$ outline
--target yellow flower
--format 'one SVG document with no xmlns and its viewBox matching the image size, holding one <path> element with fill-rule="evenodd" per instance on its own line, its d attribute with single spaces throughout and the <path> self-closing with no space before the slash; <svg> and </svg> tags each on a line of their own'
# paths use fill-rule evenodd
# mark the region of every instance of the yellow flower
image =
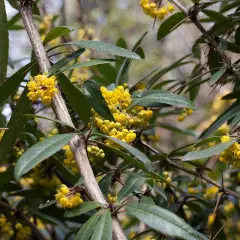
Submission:
<svg viewBox="0 0 240 240">
<path fill-rule="evenodd" d="M 212 226 L 215 220 L 216 216 L 216 214 L 215 213 L 211 213 L 208 217 L 208 223 L 207 221 L 208 226 Z"/>
<path fill-rule="evenodd" d="M 29 91 L 27 95 L 32 102 L 34 102 L 38 100 L 40 98 L 43 103 L 44 104 L 48 105 L 52 102 L 51 101 L 55 95 L 58 91 L 56 87 L 56 78 L 55 76 L 47 77 L 47 73 L 42 74 L 44 75 L 38 75 L 33 78 L 34 77 L 30 77 L 30 80 L 27 85 Z"/>
</svg>

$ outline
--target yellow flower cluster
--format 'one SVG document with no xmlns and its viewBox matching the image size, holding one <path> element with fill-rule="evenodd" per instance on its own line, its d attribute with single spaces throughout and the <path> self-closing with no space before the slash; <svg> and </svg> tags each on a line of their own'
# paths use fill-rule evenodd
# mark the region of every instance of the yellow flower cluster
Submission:
<svg viewBox="0 0 240 240">
<path fill-rule="evenodd" d="M 87 148 L 88 155 L 90 162 L 94 163 L 101 159 L 103 159 L 105 156 L 105 154 L 103 150 L 96 146 L 90 145 L 88 145 Z"/>
<path fill-rule="evenodd" d="M 238 142 L 234 142 L 230 147 L 222 152 L 220 156 L 220 161 L 224 163 L 228 163 L 237 167 L 240 167 L 240 146 Z M 226 135 L 221 138 L 221 142 L 226 142 L 230 141 L 230 136 Z"/>
<path fill-rule="evenodd" d="M 62 184 L 59 190 L 57 190 L 57 194 L 55 196 L 57 203 L 58 206 L 62 208 L 74 208 L 78 206 L 83 203 L 83 200 L 81 199 L 81 195 L 80 193 L 76 193 L 74 189 L 69 189 L 66 185 Z"/>
<path fill-rule="evenodd" d="M 16 239 L 19 240 L 26 240 L 31 239 L 31 228 L 28 226 L 24 226 L 20 223 L 18 223 L 15 225 L 16 231 L 17 229 L 16 235 Z"/>
<path fill-rule="evenodd" d="M 17 156 L 15 157 L 20 157 L 25 151 L 25 149 L 21 147 L 14 146 L 13 148 L 14 150 L 14 154 Z"/>
<path fill-rule="evenodd" d="M 130 144 L 136 139 L 136 134 L 133 129 L 145 126 L 147 126 L 151 117 L 152 117 L 153 113 L 151 110 L 146 110 L 140 106 L 134 106 L 131 110 L 126 108 L 132 103 L 132 99 L 128 88 L 126 83 L 124 86 L 119 86 L 111 91 L 104 87 L 101 87 L 100 89 L 104 98 L 106 101 L 115 121 L 105 120 L 100 116 L 93 110 L 94 116 L 94 124 L 101 132 L 110 136 L 121 140 Z M 109 138 L 106 142 L 107 146 L 108 145 L 117 147 Z"/>
<path fill-rule="evenodd" d="M 184 121 L 186 117 L 192 115 L 193 111 L 193 110 L 188 108 L 184 108 L 183 110 L 178 117 L 178 121 L 180 122 Z"/>
<path fill-rule="evenodd" d="M 210 199 L 214 197 L 215 197 L 216 193 L 218 192 L 219 188 L 215 186 L 211 186 L 213 187 L 209 187 L 207 188 L 205 193 L 204 196 L 205 199 Z"/>
<path fill-rule="evenodd" d="M 171 181 L 171 177 L 170 177 L 168 172 L 166 171 L 164 171 L 163 174 L 165 178 L 168 183 L 171 183 L 172 179 Z"/>
<path fill-rule="evenodd" d="M 27 95 L 31 101 L 35 102 L 36 101 L 40 98 L 43 103 L 44 104 L 49 105 L 55 94 L 59 92 L 58 91 L 56 87 L 56 77 L 54 76 L 48 77 L 46 72 L 42 75 L 38 75 L 33 78 L 34 77 L 30 77 L 30 80 L 27 85 L 29 92 Z"/>
<path fill-rule="evenodd" d="M 152 0 L 140 0 L 140 4 L 145 14 L 148 15 L 153 18 L 157 18 L 161 20 L 162 20 L 169 14 L 167 13 L 172 13 L 175 9 L 173 5 L 171 4 L 170 4 L 166 6 L 161 7 L 156 4 L 157 3 L 150 1 Z"/>
<path fill-rule="evenodd" d="M 73 153 L 69 145 L 65 145 L 63 148 L 64 151 L 65 149 L 65 154 L 64 165 L 65 163 L 67 167 L 71 169 L 74 174 L 78 174 L 79 172 L 76 162 L 74 158 Z"/>
<path fill-rule="evenodd" d="M 7 240 L 11 238 L 14 234 L 14 232 L 12 228 L 11 223 L 8 221 L 7 220 L 6 216 L 4 214 L 0 214 L 0 239 L 3 240 Z"/>
<path fill-rule="evenodd" d="M 112 202 L 112 204 L 117 202 L 118 196 L 115 196 L 111 194 L 107 194 L 109 195 L 107 196 L 108 198 L 108 200 L 111 204 Z"/>
<path fill-rule="evenodd" d="M 193 187 L 188 187 L 188 193 L 191 194 L 198 194 L 199 192 L 199 190 Z"/>
<path fill-rule="evenodd" d="M 212 226 L 215 221 L 216 217 L 216 214 L 215 213 L 211 213 L 208 217 L 207 225 L 210 226 Z"/>
</svg>

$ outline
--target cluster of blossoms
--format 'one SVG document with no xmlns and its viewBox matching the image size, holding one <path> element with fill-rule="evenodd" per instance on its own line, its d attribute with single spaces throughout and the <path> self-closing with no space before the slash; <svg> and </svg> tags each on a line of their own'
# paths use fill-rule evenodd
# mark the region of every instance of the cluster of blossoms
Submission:
<svg viewBox="0 0 240 240">
<path fill-rule="evenodd" d="M 16 231 L 17 229 L 16 238 L 18 240 L 24 240 L 31 239 L 32 232 L 30 227 L 28 226 L 24 226 L 20 223 L 18 223 L 15 225 Z"/>
<path fill-rule="evenodd" d="M 234 142 L 230 147 L 222 152 L 220 156 L 220 161 L 224 163 L 228 163 L 237 167 L 240 167 L 240 146 L 238 142 Z M 221 138 L 221 142 L 226 142 L 230 141 L 230 136 L 226 135 Z"/>
<path fill-rule="evenodd" d="M 42 75 L 38 75 L 33 78 L 34 77 L 30 77 L 30 80 L 27 85 L 29 92 L 27 95 L 31 101 L 35 102 L 36 101 L 39 99 L 41 99 L 42 103 L 48 105 L 52 102 L 51 101 L 56 93 L 58 93 L 58 91 L 56 87 L 56 77 L 54 76 L 48 77 L 48 75 L 49 74 L 45 73 Z"/>
<path fill-rule="evenodd" d="M 74 208 L 78 206 L 83 203 L 83 200 L 81 199 L 81 195 L 80 193 L 76 193 L 74 189 L 69 189 L 66 185 L 62 184 L 59 190 L 57 190 L 57 194 L 55 194 L 56 202 L 57 200 L 57 205 L 61 208 L 66 208 L 64 209 L 70 208 Z"/>
<path fill-rule="evenodd" d="M 192 115 L 193 111 L 193 110 L 188 108 L 184 108 L 183 110 L 178 117 L 178 121 L 180 122 L 184 121 L 186 117 Z"/>
<path fill-rule="evenodd" d="M 75 83 L 80 82 L 82 83 L 83 82 L 90 79 L 92 75 L 92 73 L 90 69 L 86 67 L 82 67 L 84 68 L 76 68 L 72 71 L 70 79 L 70 81 Z M 95 36 L 96 34 L 94 29 L 92 28 L 80 28 L 78 31 L 77 35 L 77 39 L 80 40 L 92 40 L 96 41 L 98 40 Z M 82 55 L 77 59 L 77 63 L 89 61 L 90 59 L 91 53 L 92 53 L 90 49 L 86 49 Z M 74 63 L 75 62 L 71 62 L 70 64 Z"/>
<path fill-rule="evenodd" d="M 7 220 L 6 216 L 4 214 L 0 214 L 0 239 L 5 240 L 7 240 L 11 238 L 14 234 L 14 233 L 11 223 L 8 221 Z"/>
<path fill-rule="evenodd" d="M 169 177 L 169 172 L 165 171 L 164 170 L 163 175 L 164 177 L 168 183 L 172 183 L 170 182 L 172 181 L 170 175 Z"/>
<path fill-rule="evenodd" d="M 25 151 L 26 150 L 22 147 L 13 146 L 15 147 L 13 147 L 14 153 L 16 156 L 16 157 L 20 157 Z"/>
<path fill-rule="evenodd" d="M 117 202 L 118 196 L 110 194 L 109 193 L 107 197 L 109 202 L 112 203 L 112 204 Z"/>
<path fill-rule="evenodd" d="M 153 114 L 152 110 L 146 110 L 140 106 L 135 106 L 129 110 L 128 108 L 132 102 L 132 99 L 128 88 L 126 83 L 124 86 L 119 86 L 111 91 L 104 87 L 101 87 L 100 89 L 104 98 L 106 101 L 115 121 L 105 120 L 93 110 L 94 116 L 94 124 L 101 132 L 110 136 L 121 140 L 130 144 L 136 139 L 136 132 L 132 129 L 143 127 L 148 125 L 149 121 Z M 112 146 L 116 146 L 110 139 L 106 140 L 106 144 Z"/>
<path fill-rule="evenodd" d="M 79 172 L 76 162 L 74 158 L 73 153 L 69 145 L 65 145 L 63 148 L 64 151 L 65 149 L 65 156 L 64 163 L 67 167 L 71 169 L 74 174 L 78 174 Z M 96 146 L 90 145 L 87 146 L 87 151 L 90 162 L 93 164 L 102 159 L 105 157 L 105 154 L 103 150 Z"/>
<path fill-rule="evenodd" d="M 207 224 L 210 228 L 214 223 L 216 218 L 216 214 L 214 213 L 210 213 L 212 214 L 209 214 Z"/>
<path fill-rule="evenodd" d="M 105 156 L 105 154 L 103 150 L 96 146 L 90 145 L 87 146 L 87 151 L 90 162 L 93 163 L 97 162 L 99 160 L 104 158 Z"/>
<path fill-rule="evenodd" d="M 173 5 L 171 4 L 166 5 L 168 6 L 160 6 L 156 3 L 150 0 L 140 0 L 140 4 L 145 14 L 148 15 L 153 18 L 157 18 L 161 20 L 162 20 L 169 14 L 167 13 L 172 13 L 175 9 Z"/>
</svg>

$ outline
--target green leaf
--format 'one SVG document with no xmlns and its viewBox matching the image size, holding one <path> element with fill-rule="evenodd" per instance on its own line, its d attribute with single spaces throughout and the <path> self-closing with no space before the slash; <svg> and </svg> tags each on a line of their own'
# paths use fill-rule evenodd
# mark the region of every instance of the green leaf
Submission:
<svg viewBox="0 0 240 240">
<path fill-rule="evenodd" d="M 75 135 L 76 134 L 61 134 L 51 137 L 47 138 L 41 141 L 34 145 L 30 148 L 19 158 L 15 167 L 14 173 L 15 179 L 19 180 L 21 176 L 29 171 L 33 168 L 39 163 L 43 161 L 55 153 L 59 150 L 71 140 Z"/>
<path fill-rule="evenodd" d="M 21 132 L 25 124 L 27 119 L 28 118 L 23 115 L 29 113 L 30 109 L 29 107 L 31 103 L 30 101 L 26 95 L 27 94 L 27 90 L 25 87 L 25 89 L 21 95 L 21 96 L 9 121 L 6 128 L 10 129 L 4 133 L 0 146 L 0 161 L 4 159 L 5 161 L 6 155 L 12 148 L 14 144 Z"/>
<path fill-rule="evenodd" d="M 129 109 L 136 105 L 147 107 L 153 106 L 155 107 L 160 105 L 158 104 L 166 104 L 174 106 L 190 108 L 191 109 L 195 109 L 194 104 L 189 100 L 186 97 L 178 95 L 168 92 L 155 92 L 157 93 L 152 92 L 148 94 L 150 95 L 145 95 L 144 97 L 138 98 L 133 98 L 133 102 L 132 103 L 128 108 Z"/>
<path fill-rule="evenodd" d="M 208 55 L 208 61 L 209 69 L 210 69 L 212 74 L 213 74 L 218 71 L 217 69 L 221 67 L 222 67 L 222 60 L 218 52 L 217 52 L 213 49 L 211 47 Z"/>
<path fill-rule="evenodd" d="M 162 69 L 158 72 L 148 81 L 148 85 L 147 87 L 148 89 L 152 87 L 163 75 L 172 70 L 183 65 L 185 65 L 193 62 L 191 61 L 181 62 L 192 55 L 190 54 L 189 54 L 185 56 L 175 62 L 169 66 L 166 67 Z"/>
<path fill-rule="evenodd" d="M 227 17 L 226 17 L 222 14 L 218 12 L 211 10 L 203 9 L 205 10 L 202 10 L 203 13 L 208 16 L 211 20 L 215 22 L 219 22 L 227 20 Z"/>
<path fill-rule="evenodd" d="M 182 160 L 183 161 L 188 161 L 200 159 L 209 157 L 220 154 L 222 152 L 229 147 L 234 143 L 234 141 L 231 141 L 227 142 L 221 143 L 209 148 L 203 150 L 190 152 L 185 155 Z"/>
<path fill-rule="evenodd" d="M 117 75 L 116 69 L 111 65 L 109 64 L 100 64 L 102 65 L 98 65 L 93 68 L 96 70 L 99 74 L 100 72 L 101 77 L 102 77 L 107 81 L 107 85 L 111 85 L 109 84 L 114 83 Z"/>
<path fill-rule="evenodd" d="M 109 190 L 110 186 L 112 183 L 112 178 L 114 175 L 114 173 L 112 172 L 108 174 L 103 177 L 99 182 L 99 186 L 101 190 L 105 197 L 106 195 L 107 197 Z"/>
<path fill-rule="evenodd" d="M 145 204 L 139 203 L 141 204 L 130 204 L 126 206 L 127 213 L 131 216 L 135 217 L 150 227 L 170 237 L 174 237 L 182 239 L 190 240 L 194 240 L 199 239 L 196 235 L 195 230 L 182 219 L 173 213 L 167 210 L 152 204 Z"/>
<path fill-rule="evenodd" d="M 109 209 L 108 209 L 104 211 L 104 212 L 100 217 L 100 218 L 95 227 L 92 235 L 90 239 L 93 240 L 112 240 L 112 223 L 111 214 Z"/>
<path fill-rule="evenodd" d="M 214 73 L 211 77 L 209 81 L 209 84 L 212 85 L 216 83 L 222 79 L 222 78 L 225 74 L 227 70 L 225 69 L 226 68 L 222 69 Z"/>
<path fill-rule="evenodd" d="M 120 200 L 125 197 L 132 193 L 134 190 L 138 189 L 143 185 L 146 180 L 145 178 L 140 177 L 130 176 L 123 187 L 121 189 L 118 195 L 118 199 Z"/>
<path fill-rule="evenodd" d="M 96 213 L 96 214 L 89 218 L 87 222 L 82 226 L 75 237 L 75 240 L 89 240 L 93 232 L 100 217 L 99 213 Z"/>
<path fill-rule="evenodd" d="M 32 67 L 36 64 L 32 62 L 30 62 L 30 63 L 23 67 L 15 73 L 0 85 L 0 104 L 8 98 L 17 88 L 23 80 L 27 73 L 30 69 Z"/>
<path fill-rule="evenodd" d="M 64 217 L 69 218 L 81 215 L 82 214 L 86 213 L 100 207 L 101 207 L 105 206 L 101 203 L 95 202 L 84 202 L 84 203 L 79 206 L 79 207 L 68 210 L 65 211 L 64 216 Z"/>
<path fill-rule="evenodd" d="M 59 46 L 52 47 L 49 51 L 54 49 L 58 47 L 70 45 L 74 45 L 78 47 L 84 48 L 88 48 L 101 52 L 112 55 L 120 56 L 135 59 L 140 59 L 140 57 L 135 53 L 129 50 L 123 48 L 117 47 L 113 45 L 107 43 L 95 41 L 85 40 L 80 40 L 82 41 L 70 42 L 66 43 L 58 45 Z"/>
<path fill-rule="evenodd" d="M 220 127 L 226 122 L 230 119 L 238 114 L 240 110 L 240 102 L 238 101 L 236 101 L 222 114 L 200 135 L 200 138 L 204 138 L 203 139 L 207 137 L 213 132 L 215 131 Z"/>
<path fill-rule="evenodd" d="M 91 110 L 91 106 L 88 100 L 84 94 L 77 88 L 73 85 L 69 79 L 62 73 L 58 75 L 58 81 L 60 84 L 61 88 L 63 91 L 66 97 L 78 115 L 85 124 L 86 125 L 88 124 L 92 115 Z"/>
<path fill-rule="evenodd" d="M 240 27 L 238 27 L 235 32 L 235 36 L 234 36 L 236 44 L 239 46 L 240 46 Z"/>
<path fill-rule="evenodd" d="M 75 29 L 71 29 L 67 27 L 63 26 L 59 26 L 54 28 L 53 28 L 49 31 L 47 35 L 44 39 L 43 44 L 45 45 L 49 42 L 55 39 L 66 35 L 73 31 Z"/>
<path fill-rule="evenodd" d="M 69 66 L 64 67 L 60 69 L 60 72 L 62 72 L 70 70 L 77 68 L 88 67 L 104 64 L 108 64 L 116 61 L 113 59 L 95 59 L 97 60 L 92 60 L 85 62 L 73 64 Z"/>
<path fill-rule="evenodd" d="M 96 112 L 105 119 L 107 119 L 111 121 L 115 121 L 109 108 L 106 102 L 101 93 L 99 85 L 93 81 L 87 80 L 89 81 L 85 81 L 83 87 L 84 92 L 88 99 L 90 103 Z"/>
<path fill-rule="evenodd" d="M 183 12 L 179 12 L 177 13 L 176 13 L 167 18 L 160 26 L 159 31 L 158 29 L 157 39 L 158 41 L 165 37 L 166 36 L 175 29 L 176 29 L 175 27 L 176 25 L 180 26 L 180 24 L 186 17 L 186 16 Z"/>
<path fill-rule="evenodd" d="M 39 208 L 39 209 L 43 209 L 55 204 L 56 204 L 56 200 L 49 200 L 51 201 L 47 201 L 46 203 L 40 205 Z"/>
<path fill-rule="evenodd" d="M 96 133 L 95 135 L 98 136 L 102 137 L 107 138 L 116 143 L 122 147 L 131 154 L 135 157 L 147 167 L 147 169 L 150 169 L 151 167 L 151 162 L 146 155 L 137 149 L 130 145 L 125 142 L 122 141 L 116 138 L 111 137 L 106 135 Z"/>
<path fill-rule="evenodd" d="M 4 81 L 5 81 L 7 69 L 8 61 L 9 40 L 8 38 L 7 19 L 5 6 L 5 2 L 3 0 L 1 1 L 0 2 L 0 42 L 0 83 Z"/>
<path fill-rule="evenodd" d="M 194 145 L 194 148 L 197 148 L 208 143 L 215 142 L 219 142 L 221 137 L 219 136 L 212 136 L 214 137 L 210 137 L 203 140 Z"/>
<path fill-rule="evenodd" d="M 67 56 L 63 58 L 51 66 L 51 67 L 48 73 L 49 76 L 54 75 L 56 73 L 61 71 L 63 67 L 64 68 L 67 65 L 73 60 L 78 58 L 78 57 L 86 50 L 82 48 L 80 49 L 79 49 L 73 52 Z"/>
</svg>

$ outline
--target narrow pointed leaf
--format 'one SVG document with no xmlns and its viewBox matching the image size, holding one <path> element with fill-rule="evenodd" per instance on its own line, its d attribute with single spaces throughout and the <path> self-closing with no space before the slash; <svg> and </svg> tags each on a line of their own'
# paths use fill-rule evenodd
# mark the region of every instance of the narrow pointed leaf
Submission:
<svg viewBox="0 0 240 240">
<path fill-rule="evenodd" d="M 111 121 L 115 121 L 109 108 L 106 102 L 101 93 L 99 85 L 93 81 L 87 80 L 89 81 L 85 81 L 83 88 L 84 92 L 88 99 L 90 103 L 96 112 L 105 119 L 107 119 Z"/>
<path fill-rule="evenodd" d="M 80 40 L 82 41 L 70 42 L 62 44 L 61 44 L 50 49 L 49 50 L 49 51 L 54 49 L 58 47 L 70 45 L 74 45 L 83 48 L 88 48 L 101 52 L 112 55 L 119 56 L 136 59 L 140 59 L 140 57 L 135 53 L 129 50 L 112 45 L 107 43 L 95 41 L 85 40 Z"/>
<path fill-rule="evenodd" d="M 8 56 L 9 42 L 7 24 L 7 17 L 6 13 L 5 4 L 4 0 L 1 0 L 0 3 L 0 44 L 0 83 L 4 81 L 5 81 L 7 69 L 8 61 Z"/>
<path fill-rule="evenodd" d="M 158 41 L 160 40 L 166 36 L 174 29 L 176 29 L 175 26 L 176 26 L 182 22 L 186 17 L 186 16 L 183 12 L 180 12 L 176 13 L 167 18 L 160 26 L 159 30 L 158 31 L 157 37 Z"/>
<path fill-rule="evenodd" d="M 131 154 L 135 157 L 146 166 L 147 169 L 150 169 L 151 167 L 151 162 L 146 155 L 137 149 L 130 145 L 125 142 L 122 141 L 116 138 L 115 138 L 101 134 L 97 134 L 97 132 L 95 135 L 107 138 L 116 143 L 122 147 Z"/>
<path fill-rule="evenodd" d="M 91 240 L 112 240 L 112 223 L 111 214 L 109 209 L 107 209 L 100 217 L 100 218 L 95 227 L 93 233 L 91 237 Z"/>
<path fill-rule="evenodd" d="M 36 64 L 32 62 L 31 62 L 30 63 L 23 67 L 15 73 L 0 85 L 0 104 L 8 98 L 17 88 L 23 80 L 27 73 L 30 69 L 32 67 Z"/>
<path fill-rule="evenodd" d="M 15 167 L 14 174 L 15 178 L 19 181 L 20 177 L 29 171 L 33 168 L 39 163 L 43 161 L 55 153 L 59 150 L 65 145 L 73 138 L 75 134 L 60 134 L 52 137 L 47 138 L 41 141 L 34 145 L 30 148 L 19 158 Z"/>
<path fill-rule="evenodd" d="M 82 226 L 75 237 L 75 240 L 89 240 L 93 232 L 100 217 L 99 213 L 96 214 L 89 218 L 87 222 Z"/>
<path fill-rule="evenodd" d="M 173 213 L 167 210 L 152 204 L 145 204 L 141 203 L 139 204 L 130 204 L 126 206 L 127 212 L 129 215 L 135 217 L 145 224 L 159 232 L 163 233 L 165 235 L 170 237 L 183 239 L 188 240 L 195 240 L 199 239 L 194 229 L 183 220 Z"/>
<path fill-rule="evenodd" d="M 76 87 L 72 84 L 68 78 L 62 73 L 60 74 L 59 74 L 57 79 L 60 84 L 61 88 L 63 91 L 66 97 L 70 103 L 73 108 L 81 119 L 86 125 L 88 124 L 92 115 L 91 110 L 91 106 L 88 100 L 84 94 Z"/>
<path fill-rule="evenodd" d="M 81 215 L 82 214 L 86 213 L 100 207 L 101 207 L 105 206 L 101 203 L 95 202 L 84 202 L 84 203 L 79 206 L 79 207 L 68 210 L 65 211 L 64 216 L 64 217 L 69 218 Z"/>
<path fill-rule="evenodd" d="M 79 49 L 70 54 L 57 62 L 53 65 L 51 67 L 48 73 L 49 76 L 53 75 L 58 72 L 63 68 L 68 65 L 71 61 L 78 58 L 78 57 L 86 50 L 82 48 L 80 49 Z"/>
<path fill-rule="evenodd" d="M 66 35 L 73 31 L 75 29 L 71 29 L 67 27 L 63 26 L 59 26 L 54 28 L 53 28 L 49 31 L 47 35 L 44 39 L 43 44 L 45 45 L 49 42 L 55 39 Z"/>
<path fill-rule="evenodd" d="M 108 196 L 107 195 L 109 191 L 109 189 L 112 183 L 112 178 L 114 175 L 114 173 L 110 173 L 108 174 L 102 178 L 99 182 L 99 186 L 101 190 L 104 195 L 104 196 Z"/>
<path fill-rule="evenodd" d="M 132 103 L 128 108 L 129 109 L 136 105 L 147 107 L 155 106 L 153 107 L 162 106 L 159 104 L 166 104 L 179 107 L 183 107 L 193 109 L 195 109 L 194 104 L 189 100 L 186 97 L 175 94 L 169 92 L 165 92 L 159 93 L 161 92 L 157 93 L 150 93 L 150 94 L 140 98 L 133 98 L 133 102 Z"/>
<path fill-rule="evenodd" d="M 131 177 L 131 175 L 125 184 L 121 189 L 118 195 L 118 199 L 120 200 L 125 197 L 132 193 L 134 190 L 138 189 L 143 185 L 146 180 L 145 178 L 139 177 Z"/>
<path fill-rule="evenodd" d="M 183 161 L 188 161 L 200 159 L 209 157 L 220 154 L 222 152 L 229 147 L 234 143 L 234 141 L 231 141 L 227 142 L 221 143 L 209 148 L 203 150 L 190 152 L 185 155 L 182 160 Z"/>
<path fill-rule="evenodd" d="M 222 69 L 214 73 L 211 77 L 209 81 L 209 84 L 212 85 L 216 83 L 225 75 L 226 71 L 226 69 Z"/>
<path fill-rule="evenodd" d="M 0 161 L 5 160 L 6 154 L 11 150 L 22 130 L 26 122 L 27 118 L 25 115 L 24 117 L 24 115 L 29 113 L 30 109 L 30 105 L 31 103 L 27 96 L 26 97 L 27 92 L 26 88 L 21 95 L 21 96 L 9 121 L 7 125 L 7 127 L 9 130 L 5 132 L 1 141 L 0 146 Z"/>
</svg>

